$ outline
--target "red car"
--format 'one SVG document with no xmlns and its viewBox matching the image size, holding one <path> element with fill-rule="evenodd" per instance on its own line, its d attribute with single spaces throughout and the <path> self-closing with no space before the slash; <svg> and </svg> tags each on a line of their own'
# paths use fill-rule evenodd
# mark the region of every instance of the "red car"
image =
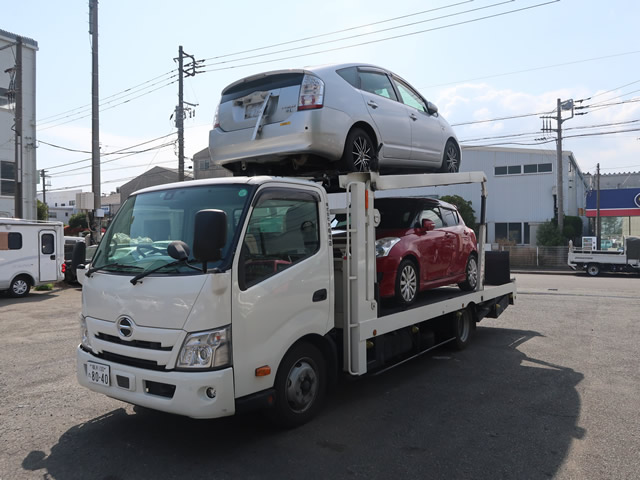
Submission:
<svg viewBox="0 0 640 480">
<path fill-rule="evenodd" d="M 376 245 L 377 271 L 380 296 L 386 298 L 394 297 L 400 304 L 408 305 L 414 302 L 419 292 L 425 290 L 457 282 L 460 289 L 471 292 L 477 288 L 478 273 L 476 237 L 474 231 L 466 226 L 455 206 L 430 198 L 404 197 L 402 198 L 380 198 L 375 200 L 375 206 L 379 211 L 381 216 L 380 223 L 376 230 Z"/>
</svg>

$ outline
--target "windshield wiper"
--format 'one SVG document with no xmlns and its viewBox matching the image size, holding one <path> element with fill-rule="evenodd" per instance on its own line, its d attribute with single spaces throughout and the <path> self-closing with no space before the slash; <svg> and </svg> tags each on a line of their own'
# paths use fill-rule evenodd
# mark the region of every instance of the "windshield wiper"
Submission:
<svg viewBox="0 0 640 480">
<path fill-rule="evenodd" d="M 188 263 L 187 258 L 183 258 L 160 266 L 149 270 L 144 271 L 140 273 L 133 277 L 130 281 L 135 286 L 139 280 L 145 277 L 150 274 L 158 271 L 164 268 L 175 266 L 180 264 L 184 264 L 188 267 L 199 272 L 203 272 L 203 270 Z"/>
<path fill-rule="evenodd" d="M 133 269 L 138 270 L 143 268 L 135 265 L 123 264 L 116 262 L 111 263 L 100 266 L 90 268 L 86 273 L 85 276 L 90 277 L 94 272 L 108 268 L 113 267 L 117 267 L 125 269 Z"/>
</svg>

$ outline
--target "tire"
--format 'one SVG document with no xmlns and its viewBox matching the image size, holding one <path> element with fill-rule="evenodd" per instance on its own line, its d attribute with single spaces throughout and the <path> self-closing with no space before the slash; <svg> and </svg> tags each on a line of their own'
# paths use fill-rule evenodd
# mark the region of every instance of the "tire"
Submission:
<svg viewBox="0 0 640 480">
<path fill-rule="evenodd" d="M 13 279 L 10 285 L 9 289 L 9 293 L 11 297 L 18 298 L 25 297 L 29 292 L 31 287 L 31 283 L 28 277 L 21 275 Z"/>
<path fill-rule="evenodd" d="M 594 277 L 599 275 L 600 273 L 600 268 L 599 264 L 595 263 L 589 263 L 587 266 L 586 271 L 589 276 Z"/>
<path fill-rule="evenodd" d="M 354 128 L 347 137 L 345 144 L 342 160 L 344 168 L 349 172 L 370 172 L 376 161 L 376 157 L 375 148 L 369 135 L 363 130 L 359 128 Z"/>
<path fill-rule="evenodd" d="M 466 277 L 465 281 L 458 284 L 459 288 L 464 291 L 475 291 L 477 287 L 478 283 L 478 274 L 479 276 L 478 268 L 477 259 L 475 254 L 470 254 L 467 261 L 465 272 Z"/>
<path fill-rule="evenodd" d="M 454 140 L 449 139 L 445 146 L 442 164 L 439 170 L 440 173 L 455 173 L 459 172 L 461 159 L 460 149 Z"/>
<path fill-rule="evenodd" d="M 469 309 L 465 309 L 453 314 L 453 328 L 455 337 L 455 341 L 451 343 L 455 349 L 462 350 L 470 344 L 475 328 L 475 322 Z"/>
<path fill-rule="evenodd" d="M 297 344 L 285 355 L 277 372 L 275 383 L 275 404 L 270 411 L 271 420 L 279 426 L 286 428 L 291 428 L 299 426 L 311 420 L 321 408 L 325 400 L 327 389 L 327 381 L 326 362 L 320 350 L 313 345 L 305 342 Z"/>
<path fill-rule="evenodd" d="M 412 260 L 406 259 L 400 263 L 396 274 L 395 291 L 396 302 L 402 305 L 407 306 L 412 304 L 416 300 L 419 289 L 419 273 L 416 265 Z"/>
</svg>

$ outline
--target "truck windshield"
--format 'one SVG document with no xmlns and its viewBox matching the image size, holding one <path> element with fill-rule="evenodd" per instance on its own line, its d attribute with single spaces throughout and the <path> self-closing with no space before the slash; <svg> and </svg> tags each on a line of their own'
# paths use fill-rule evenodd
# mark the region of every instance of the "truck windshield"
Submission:
<svg viewBox="0 0 640 480">
<path fill-rule="evenodd" d="M 220 262 L 210 262 L 208 268 L 223 266 L 232 249 L 237 227 L 243 217 L 248 203 L 252 195 L 253 187 L 243 184 L 221 184 L 217 185 L 194 186 L 143 193 L 130 197 L 120 209 L 104 236 L 94 256 L 92 268 L 106 271 L 121 272 L 129 274 L 158 268 L 167 265 L 166 271 L 161 268 L 158 273 L 198 273 L 184 264 L 168 265 L 176 261 L 167 253 L 167 248 L 170 243 L 177 240 L 184 241 L 192 251 L 193 246 L 194 224 L 196 212 L 205 209 L 218 209 L 227 213 L 227 239 Z M 188 261 L 194 261 L 192 252 Z"/>
</svg>

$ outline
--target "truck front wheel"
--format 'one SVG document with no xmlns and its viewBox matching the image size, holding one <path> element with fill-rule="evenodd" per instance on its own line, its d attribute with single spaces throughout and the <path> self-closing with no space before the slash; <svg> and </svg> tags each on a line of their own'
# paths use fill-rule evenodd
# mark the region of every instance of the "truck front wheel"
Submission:
<svg viewBox="0 0 640 480">
<path fill-rule="evenodd" d="M 586 271 L 588 275 L 593 277 L 598 276 L 600 272 L 600 268 L 598 264 L 596 263 L 591 263 L 587 265 L 587 267 Z"/>
<path fill-rule="evenodd" d="M 31 284 L 27 276 L 21 275 L 12 280 L 9 290 L 10 296 L 18 298 L 23 297 L 27 295 L 31 287 Z"/>
<path fill-rule="evenodd" d="M 294 346 L 285 356 L 277 372 L 275 383 L 275 405 L 270 411 L 271 417 L 277 424 L 286 428 L 291 428 L 304 424 L 313 418 L 321 408 L 326 396 L 327 386 L 326 363 L 322 354 L 314 345 L 305 342 Z"/>
</svg>

